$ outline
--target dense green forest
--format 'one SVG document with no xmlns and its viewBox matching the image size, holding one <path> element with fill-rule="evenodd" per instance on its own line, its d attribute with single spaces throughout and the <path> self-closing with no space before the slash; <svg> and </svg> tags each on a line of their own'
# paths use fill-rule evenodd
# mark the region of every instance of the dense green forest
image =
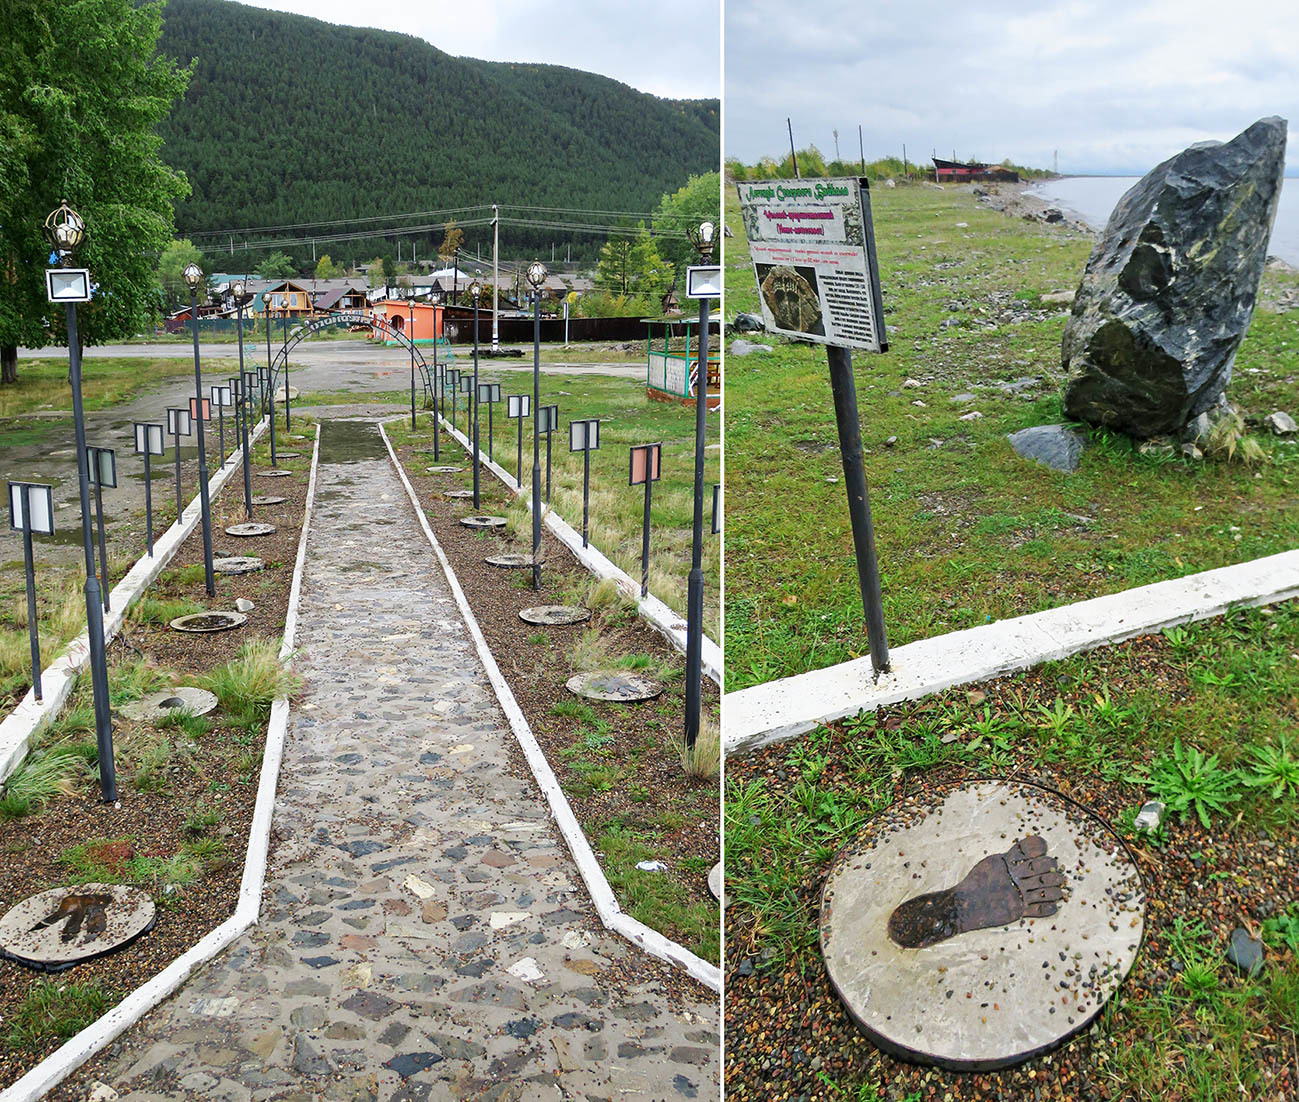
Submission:
<svg viewBox="0 0 1299 1102">
<path fill-rule="evenodd" d="M 511 208 L 650 212 L 663 194 L 681 187 L 690 175 L 716 170 L 719 162 L 719 102 L 673 101 L 644 94 L 609 78 L 555 66 L 490 62 L 451 56 L 413 36 L 336 25 L 219 0 L 168 0 L 160 50 L 196 68 L 187 95 L 160 127 L 166 162 L 187 174 L 193 193 L 176 207 L 177 234 L 191 238 L 216 260 L 232 246 L 251 269 L 268 253 L 267 243 L 302 234 L 234 234 L 218 241 L 212 231 L 260 228 L 502 204 L 502 254 L 550 256 L 551 244 L 593 260 L 604 237 L 519 222 L 598 222 L 588 215 Z M 359 231 L 355 224 L 315 229 L 318 250 L 348 264 L 397 249 L 392 237 L 327 241 L 331 233 Z M 443 213 L 410 220 L 411 232 L 400 237 L 407 256 L 412 239 L 420 256 L 430 257 L 442 240 Z M 489 209 L 455 213 L 468 247 L 490 245 L 490 227 L 472 224 L 491 215 Z M 302 266 L 310 263 L 310 241 L 284 249 Z"/>
</svg>

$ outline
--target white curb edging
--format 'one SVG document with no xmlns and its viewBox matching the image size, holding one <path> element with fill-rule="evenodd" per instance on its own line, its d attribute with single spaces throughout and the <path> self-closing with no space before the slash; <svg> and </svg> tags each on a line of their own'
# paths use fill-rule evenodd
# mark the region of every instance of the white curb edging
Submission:
<svg viewBox="0 0 1299 1102">
<path fill-rule="evenodd" d="M 41 673 L 43 701 L 36 703 L 34 688 L 30 688 L 22 700 L 0 723 L 0 784 L 25 760 L 33 736 L 46 724 L 56 717 L 90 658 L 88 627 Z M 200 521 L 202 500 L 196 495 L 179 517 L 154 543 L 154 555 L 143 554 L 109 594 L 111 610 L 103 616 L 104 640 L 106 645 L 115 638 L 129 610 L 169 563 Z M 241 444 L 221 469 L 209 479 L 209 497 L 216 498 L 228 479 L 242 466 L 242 448 Z M 249 441 L 254 442 L 267 430 L 264 420 L 254 428 Z"/>
<path fill-rule="evenodd" d="M 543 520 L 554 536 L 560 540 L 586 569 L 600 578 L 613 579 L 626 595 L 636 601 L 639 614 L 680 652 L 686 653 L 686 620 L 654 595 L 640 596 L 640 585 L 593 546 L 583 547 L 581 534 L 548 506 L 544 506 Z M 703 673 L 720 687 L 722 679 L 723 661 L 721 648 L 705 634 L 702 639 L 701 666 Z M 506 470 L 479 451 L 480 461 L 514 494 L 521 499 L 531 512 L 530 492 L 525 492 Z M 472 444 L 466 436 L 442 418 L 442 426 L 472 456 Z M 384 423 L 404 420 L 404 416 L 385 419 Z"/>
<path fill-rule="evenodd" d="M 722 987 L 722 970 L 622 911 L 593 851 L 485 639 L 451 565 L 432 530 L 381 422 L 378 426 L 396 472 L 406 490 L 421 527 L 439 561 L 500 704 L 575 861 L 602 923 L 609 929 L 624 936 L 649 953 L 682 968 L 695 979 L 720 994 Z"/>
<path fill-rule="evenodd" d="M 45 1094 L 178 989 L 196 968 L 212 959 L 258 921 L 277 783 L 287 729 L 289 699 L 281 698 L 272 703 L 261 773 L 238 902 L 233 915 L 121 1002 L 27 1072 L 0 1095 L 0 1102 L 32 1102 Z M 318 423 L 307 494 L 280 655 L 284 659 L 291 653 L 314 498 L 321 429 Z"/>
<path fill-rule="evenodd" d="M 1235 608 L 1269 604 L 1299 597 L 1299 549 L 1144 586 L 1057 608 L 910 643 L 891 651 L 891 671 L 875 679 L 868 657 L 725 694 L 725 753 L 742 754 L 794 737 L 824 723 L 968 683 L 983 681 L 1182 623 L 1214 617 Z"/>
</svg>

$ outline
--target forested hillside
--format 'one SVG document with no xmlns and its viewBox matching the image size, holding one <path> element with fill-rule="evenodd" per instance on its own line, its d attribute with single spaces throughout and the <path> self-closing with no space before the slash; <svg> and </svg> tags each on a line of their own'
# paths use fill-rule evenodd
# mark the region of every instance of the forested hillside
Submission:
<svg viewBox="0 0 1299 1102">
<path fill-rule="evenodd" d="M 189 91 L 160 129 L 166 161 L 187 174 L 194 193 L 177 207 L 177 233 L 198 238 L 204 231 L 273 226 L 499 203 L 541 207 L 629 211 L 651 211 L 662 194 L 682 186 L 689 175 L 716 169 L 719 162 L 718 102 L 661 100 L 602 76 L 553 66 L 499 63 L 453 57 L 412 36 L 333 25 L 220 0 L 168 0 L 160 49 L 184 63 L 197 60 Z M 507 235 L 514 249 L 546 250 L 563 232 L 512 226 Z M 334 260 L 369 259 L 385 246 L 372 239 L 329 244 Z M 424 257 L 442 240 L 439 229 L 415 237 Z M 594 256 L 601 239 L 572 237 L 573 249 Z M 466 242 L 487 241 L 489 230 L 466 225 Z M 510 211 L 512 217 L 553 219 L 557 216 Z M 288 249 L 300 260 L 304 249 Z"/>
</svg>

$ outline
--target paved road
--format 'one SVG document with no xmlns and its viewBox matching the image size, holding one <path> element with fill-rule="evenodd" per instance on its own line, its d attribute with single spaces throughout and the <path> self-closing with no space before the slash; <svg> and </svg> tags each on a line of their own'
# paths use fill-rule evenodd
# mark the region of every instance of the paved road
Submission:
<svg viewBox="0 0 1299 1102">
<path fill-rule="evenodd" d="M 305 697 L 293 710 L 276 808 L 262 922 L 124 1036 L 118 1049 L 80 1072 L 79 1091 L 98 1079 L 130 1102 L 162 1097 L 190 1099 L 717 1099 L 720 1090 L 718 1004 L 707 992 L 600 928 L 567 850 L 554 835 L 547 808 L 527 770 L 510 764 L 513 741 L 441 572 L 370 424 L 338 422 L 325 425 L 299 626 L 299 667 L 308 679 Z"/>
</svg>

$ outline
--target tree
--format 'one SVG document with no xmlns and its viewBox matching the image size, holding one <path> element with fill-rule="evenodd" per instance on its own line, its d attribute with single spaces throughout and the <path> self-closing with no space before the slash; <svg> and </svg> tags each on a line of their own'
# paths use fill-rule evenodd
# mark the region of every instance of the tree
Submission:
<svg viewBox="0 0 1299 1102">
<path fill-rule="evenodd" d="M 650 303 L 672 285 L 673 273 L 670 265 L 665 263 L 659 253 L 655 242 L 642 222 L 635 225 L 633 235 L 620 234 L 611 236 L 601 250 L 597 267 L 596 284 L 598 289 L 625 297 L 630 295 L 643 296 Z"/>
<path fill-rule="evenodd" d="M 390 290 L 391 286 L 395 281 L 397 276 L 397 270 L 392 256 L 384 256 L 382 260 L 382 273 L 384 281 L 385 296 L 390 296 L 391 292 Z"/>
<path fill-rule="evenodd" d="M 314 274 L 315 279 L 324 280 L 338 278 L 345 274 L 342 266 L 334 263 L 328 254 L 323 254 L 318 260 Z"/>
<path fill-rule="evenodd" d="M 96 297 L 77 311 L 81 343 L 92 345 L 131 335 L 144 328 L 157 308 L 156 258 L 173 237 L 173 202 L 190 191 L 186 178 L 163 163 L 155 128 L 186 89 L 191 72 L 158 52 L 163 3 L 128 0 L 10 0 L 5 9 L 5 35 L 0 38 L 0 382 L 17 381 L 17 348 L 66 341 L 65 312 L 48 306 L 43 275 L 50 249 L 42 234 L 45 217 L 64 199 L 83 217 L 88 234 L 74 261 L 91 272 Z"/>
<path fill-rule="evenodd" d="M 173 240 L 163 251 L 158 264 L 157 275 L 158 287 L 164 309 L 169 313 L 183 306 L 187 306 L 190 301 L 189 289 L 181 273 L 191 262 L 197 263 L 207 276 L 210 272 L 210 264 L 205 258 L 202 252 L 187 239 Z"/>
<path fill-rule="evenodd" d="M 256 272 L 259 277 L 266 280 L 281 280 L 293 278 L 297 274 L 296 269 L 290 257 L 282 251 L 277 251 L 269 256 L 257 267 Z"/>
<path fill-rule="evenodd" d="M 445 227 L 443 242 L 439 247 L 438 254 L 445 264 L 450 264 L 455 253 L 461 246 L 464 236 L 463 230 L 458 227 L 454 220 L 448 220 Z"/>
<path fill-rule="evenodd" d="M 653 227 L 667 236 L 656 238 L 659 252 L 665 261 L 674 267 L 675 286 L 684 289 L 685 271 L 688 266 L 698 262 L 698 255 L 689 240 L 682 236 L 687 230 L 696 228 L 704 221 L 711 221 L 715 228 L 714 260 L 719 260 L 721 227 L 720 212 L 720 175 L 716 171 L 690 177 L 685 185 L 675 192 L 663 195 L 653 214 Z"/>
</svg>

